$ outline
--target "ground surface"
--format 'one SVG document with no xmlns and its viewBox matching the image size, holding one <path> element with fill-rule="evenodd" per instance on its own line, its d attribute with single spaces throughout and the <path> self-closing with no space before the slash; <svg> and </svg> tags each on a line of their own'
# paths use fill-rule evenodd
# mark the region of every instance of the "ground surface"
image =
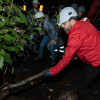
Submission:
<svg viewBox="0 0 100 100">
<path fill-rule="evenodd" d="M 55 76 L 52 77 L 48 77 L 44 76 L 40 77 L 35 80 L 31 81 L 31 83 L 35 83 L 32 87 L 30 84 L 26 84 L 23 86 L 10 90 L 11 93 L 3 100 L 77 100 L 77 85 L 78 81 L 81 76 L 82 72 L 80 68 L 79 70 L 79 66 L 81 66 L 81 63 L 78 61 L 74 61 L 70 63 L 68 67 L 67 67 L 60 73 Z M 20 63 L 18 67 L 17 65 L 15 68 L 14 78 L 14 82 L 12 78 L 8 77 L 8 80 L 6 80 L 10 83 L 15 83 L 19 81 L 23 80 L 29 77 L 39 73 L 43 71 L 45 68 L 52 67 L 50 64 L 51 63 L 49 51 L 46 48 L 44 51 L 44 55 L 42 60 L 38 61 L 34 61 L 34 59 L 38 54 L 35 53 L 31 53 L 30 56 L 25 63 Z M 89 100 L 100 100 L 100 80 L 97 84 L 97 87 L 98 93 L 99 94 L 95 95 L 91 93 L 87 93 L 88 95 Z M 58 57 L 56 57 L 56 63 L 61 59 Z M 24 90 L 22 89 L 25 88 Z M 18 93 L 15 92 L 17 91 Z M 74 99 L 69 99 L 72 98 Z"/>
</svg>

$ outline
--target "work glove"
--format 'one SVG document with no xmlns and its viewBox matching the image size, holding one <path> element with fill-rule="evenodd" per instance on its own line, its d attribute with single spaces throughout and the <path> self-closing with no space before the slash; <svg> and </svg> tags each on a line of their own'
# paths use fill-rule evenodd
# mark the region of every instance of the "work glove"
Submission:
<svg viewBox="0 0 100 100">
<path fill-rule="evenodd" d="M 52 76 L 50 72 L 48 71 L 43 71 L 45 74 L 45 76 Z"/>
<path fill-rule="evenodd" d="M 52 76 L 49 70 L 48 72 L 46 68 L 45 70 L 42 71 L 45 73 L 45 76 Z"/>
</svg>

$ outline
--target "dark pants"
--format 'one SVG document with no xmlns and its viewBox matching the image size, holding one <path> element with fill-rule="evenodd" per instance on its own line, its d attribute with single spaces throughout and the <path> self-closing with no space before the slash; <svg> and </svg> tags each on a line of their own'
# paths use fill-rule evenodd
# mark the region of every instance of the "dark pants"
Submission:
<svg viewBox="0 0 100 100">
<path fill-rule="evenodd" d="M 100 66 L 96 67 L 92 66 L 91 64 L 88 64 L 82 67 L 84 67 L 84 72 L 80 79 L 79 80 L 78 85 L 77 89 L 78 87 L 78 100 L 87 100 L 87 89 L 90 84 L 95 80 L 100 73 Z"/>
</svg>

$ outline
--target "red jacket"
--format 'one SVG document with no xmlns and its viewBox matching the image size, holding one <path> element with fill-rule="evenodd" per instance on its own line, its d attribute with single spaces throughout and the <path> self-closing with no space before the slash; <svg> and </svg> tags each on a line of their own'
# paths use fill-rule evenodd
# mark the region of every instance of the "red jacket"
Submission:
<svg viewBox="0 0 100 100">
<path fill-rule="evenodd" d="M 63 69 L 69 64 L 71 60 L 74 57 L 75 53 L 77 57 L 78 56 L 82 61 L 86 63 L 91 64 L 96 67 L 96 66 L 100 66 L 100 34 L 96 28 L 90 23 L 85 21 L 76 21 L 72 28 L 71 29 L 67 34 L 69 35 L 67 46 L 65 52 L 65 54 L 64 54 L 62 59 L 60 60 L 58 64 L 50 69 L 50 73 L 53 75 L 57 74 L 58 73 Z"/>
</svg>

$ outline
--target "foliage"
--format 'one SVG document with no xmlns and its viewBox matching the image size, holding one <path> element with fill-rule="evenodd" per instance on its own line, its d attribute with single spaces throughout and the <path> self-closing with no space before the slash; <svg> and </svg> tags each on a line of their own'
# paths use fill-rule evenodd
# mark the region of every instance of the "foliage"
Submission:
<svg viewBox="0 0 100 100">
<path fill-rule="evenodd" d="M 4 70 L 5 63 L 9 64 L 11 67 L 11 65 L 13 61 L 13 59 L 11 59 L 11 57 L 10 53 L 13 52 L 17 53 L 17 54 L 19 57 L 23 55 L 22 50 L 26 44 L 26 42 L 28 43 L 28 42 L 32 44 L 34 44 L 32 40 L 30 40 L 30 37 L 28 32 L 30 29 L 32 25 L 33 23 L 34 25 L 35 20 L 32 21 L 30 25 L 30 27 L 27 21 L 27 17 L 22 13 L 22 7 L 20 6 L 16 7 L 18 6 L 12 7 L 16 4 L 13 4 L 13 0 L 0 0 L 0 5 L 2 5 L 4 1 L 8 4 L 10 4 L 10 7 L 9 5 L 7 6 L 0 6 L 0 69 Z M 12 74 L 14 71 L 14 70 L 13 66 L 11 70 L 10 71 L 8 67 L 8 69 Z M 21 37 L 22 38 L 24 38 L 26 41 L 27 42 L 20 41 Z M 40 31 L 40 29 L 36 28 L 36 30 Z M 34 17 L 34 15 L 32 15 L 28 12 L 30 15 Z M 21 32 L 17 32 L 18 29 Z M 33 32 L 32 34 L 34 34 Z"/>
</svg>

